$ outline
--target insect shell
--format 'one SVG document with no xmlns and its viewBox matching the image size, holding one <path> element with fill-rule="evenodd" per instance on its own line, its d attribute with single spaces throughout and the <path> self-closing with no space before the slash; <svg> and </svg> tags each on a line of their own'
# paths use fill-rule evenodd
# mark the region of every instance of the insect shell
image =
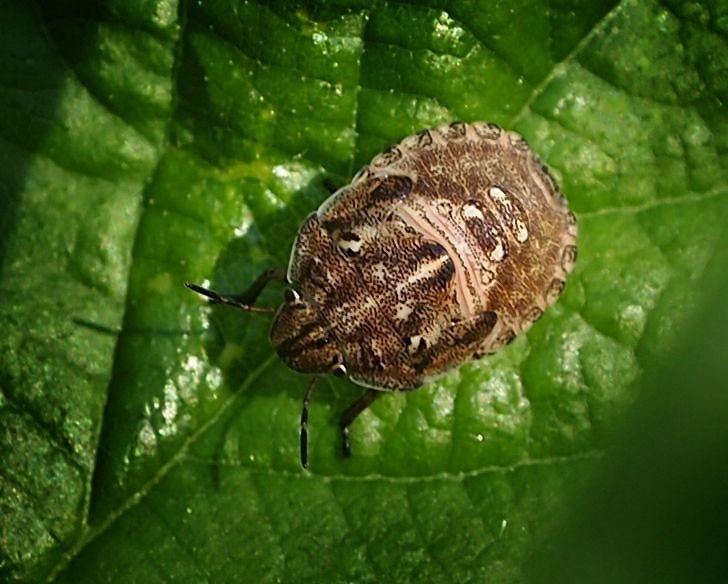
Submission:
<svg viewBox="0 0 728 584">
<path fill-rule="evenodd" d="M 348 185 L 338 190 L 304 221 L 294 242 L 288 270 L 267 270 L 242 295 L 226 296 L 192 284 L 186 285 L 216 303 L 228 304 L 251 311 L 270 312 L 253 304 L 266 284 L 277 278 L 290 285 L 271 327 L 270 339 L 281 359 L 294 370 L 315 375 L 304 398 L 300 432 L 301 465 L 308 466 L 308 405 L 318 374 L 348 375 L 351 380 L 370 389 L 340 416 L 344 456 L 350 455 L 348 427 L 383 391 L 412 390 L 433 376 L 494 351 L 530 327 L 560 295 L 576 258 L 577 224 L 552 176 L 520 136 L 486 123 L 455 123 L 411 136 L 374 158 Z"/>
<path fill-rule="evenodd" d="M 419 387 L 430 377 L 494 351 L 530 327 L 560 295 L 576 258 L 577 223 L 551 174 L 520 136 L 486 123 L 455 123 L 412 135 L 374 158 L 348 185 L 338 190 L 305 220 L 294 243 L 286 278 L 291 290 L 274 318 L 269 338 L 285 364 L 300 372 L 346 374 L 356 383 L 381 390 L 408 390 Z"/>
</svg>

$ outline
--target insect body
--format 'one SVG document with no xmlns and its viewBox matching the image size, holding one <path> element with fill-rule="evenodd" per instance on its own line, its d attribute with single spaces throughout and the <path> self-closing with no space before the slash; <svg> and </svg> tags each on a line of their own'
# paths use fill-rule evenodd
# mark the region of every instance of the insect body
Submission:
<svg viewBox="0 0 728 584">
<path fill-rule="evenodd" d="M 554 180 L 520 136 L 488 123 L 455 123 L 411 136 L 374 158 L 349 184 L 336 192 L 305 220 L 297 235 L 287 272 L 269 270 L 241 297 L 222 296 L 194 285 L 189 286 L 215 301 L 261 311 L 252 305 L 267 282 L 278 277 L 290 286 L 275 317 L 269 338 L 281 358 L 292 368 L 303 373 L 348 375 L 353 381 L 369 388 L 364 396 L 341 416 L 345 455 L 349 453 L 348 426 L 381 392 L 419 388 L 431 376 L 494 351 L 530 327 L 559 296 L 576 257 L 577 224 Z M 302 415 L 302 461 L 305 467 L 307 408 Z M 304 399 L 307 406 L 314 384 Z"/>
</svg>

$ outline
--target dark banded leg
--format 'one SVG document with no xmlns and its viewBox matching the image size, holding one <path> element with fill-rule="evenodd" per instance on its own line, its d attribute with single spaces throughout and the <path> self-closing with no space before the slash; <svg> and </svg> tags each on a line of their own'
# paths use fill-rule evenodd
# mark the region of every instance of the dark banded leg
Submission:
<svg viewBox="0 0 728 584">
<path fill-rule="evenodd" d="M 300 459 L 301 465 L 304 469 L 308 468 L 308 410 L 310 402 L 319 378 L 314 376 L 309 384 L 308 388 L 304 396 L 303 404 L 300 422 Z"/>
<path fill-rule="evenodd" d="M 272 268 L 266 270 L 242 293 L 238 295 L 223 295 L 203 287 L 187 282 L 185 286 L 197 293 L 206 297 L 214 304 L 223 304 L 233 306 L 250 312 L 263 313 L 273 313 L 277 309 L 271 308 L 255 307 L 253 305 L 267 284 L 273 280 L 285 281 L 286 277 L 285 270 L 278 268 Z"/>
<path fill-rule="evenodd" d="M 342 447 L 343 456 L 347 458 L 351 456 L 351 446 L 349 436 L 349 427 L 361 413 L 371 405 L 382 393 L 382 391 L 372 389 L 368 389 L 363 396 L 343 412 L 340 418 L 340 426 L 342 434 Z"/>
</svg>

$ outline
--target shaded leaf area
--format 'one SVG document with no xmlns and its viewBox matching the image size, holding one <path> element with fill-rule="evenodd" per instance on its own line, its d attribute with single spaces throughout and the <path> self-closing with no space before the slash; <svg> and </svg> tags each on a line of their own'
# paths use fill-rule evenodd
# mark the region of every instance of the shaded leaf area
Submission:
<svg viewBox="0 0 728 584">
<path fill-rule="evenodd" d="M 56 561 L 59 550 L 75 541 L 84 527 L 91 496 L 91 482 L 118 329 L 122 324 L 133 240 L 140 212 L 141 191 L 160 154 L 171 91 L 171 50 L 176 43 L 174 23 L 139 15 L 134 29 L 127 25 L 129 14 L 116 15 L 112 6 L 102 12 L 109 22 L 66 21 L 64 11 L 46 13 L 38 4 L 2 2 L 3 33 L 0 37 L 0 160 L 0 228 L 0 461 L 0 580 L 37 579 Z"/>
<path fill-rule="evenodd" d="M 726 24 L 718 3 L 523 2 L 505 6 L 467 2 L 325 4 L 193 2 L 149 2 L 132 9 L 124 2 L 97 3 L 90 14 L 81 1 L 9 10 L 37 41 L 3 79 L 0 105 L 15 113 L 0 126 L 1 146 L 20 162 L 8 177 L 8 214 L 3 213 L 1 318 L 9 331 L 0 342 L 0 417 L 3 460 L 0 535 L 4 541 L 0 567 L 16 580 L 45 572 L 58 555 L 58 581 L 238 580 L 242 565 L 258 580 L 426 579 L 432 581 L 517 580 L 530 545 L 561 513 L 561 491 L 591 467 L 620 412 L 632 401 L 643 365 L 670 348 L 699 299 L 697 283 L 726 223 Z M 297 419 L 306 382 L 271 357 L 265 317 L 205 307 L 180 285 L 186 280 L 208 283 L 221 291 L 239 292 L 265 267 L 285 265 L 298 224 L 327 196 L 326 181 L 342 184 L 378 150 L 419 129 L 454 119 L 487 119 L 519 130 L 555 171 L 580 221 L 580 259 L 563 298 L 530 332 L 493 358 L 466 366 L 413 393 L 382 398 L 353 427 L 354 459 L 339 459 L 335 416 L 361 392 L 352 384 L 325 382 L 312 407 L 311 474 L 298 470 Z M 39 506 L 51 492 L 68 496 L 47 509 Z M 270 289 L 260 302 L 275 306 L 282 290 Z M 52 89 L 52 99 L 32 84 L 42 78 Z M 8 37 L 9 55 L 21 44 Z M 56 293 L 38 296 L 51 282 Z M 58 464 L 40 461 L 44 451 Z M 24 132 L 29 118 L 38 128 Z"/>
<path fill-rule="evenodd" d="M 535 561 L 530 566 L 531 582 L 573 581 L 593 583 L 602 582 L 720 582 L 728 567 L 725 553 L 728 518 L 725 496 L 728 479 L 728 394 L 725 390 L 725 380 L 728 373 L 728 344 L 725 333 L 728 322 L 728 311 L 721 309 L 728 278 L 728 249 L 724 245 L 710 262 L 704 284 L 704 299 L 690 325 L 669 356 L 653 360 L 645 370 L 642 395 L 626 420 L 602 469 L 582 488 L 570 492 L 568 506 L 571 510 L 558 525 L 544 537 Z"/>
</svg>

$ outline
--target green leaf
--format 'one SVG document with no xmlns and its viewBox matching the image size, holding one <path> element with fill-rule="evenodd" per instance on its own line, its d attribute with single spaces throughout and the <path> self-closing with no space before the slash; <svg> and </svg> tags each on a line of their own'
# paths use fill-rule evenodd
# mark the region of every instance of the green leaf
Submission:
<svg viewBox="0 0 728 584">
<path fill-rule="evenodd" d="M 709 264 L 705 281 L 705 295 L 695 318 L 673 351 L 663 359 L 656 359 L 644 369 L 642 394 L 620 430 L 601 471 L 590 479 L 588 489 L 571 493 L 568 505 L 571 511 L 554 531 L 544 535 L 536 560 L 531 567 L 531 582 L 629 583 L 718 582 L 724 578 L 728 565 L 726 555 L 728 515 L 725 496 L 728 485 L 728 394 L 725 390 L 725 380 L 728 375 L 728 313 L 722 306 L 728 281 L 728 247 L 723 246 Z"/>
<path fill-rule="evenodd" d="M 5 33 L 0 36 L 0 228 L 0 577 L 10 581 L 346 581 L 518 581 L 531 547 L 563 513 L 563 490 L 590 473 L 618 419 L 635 398 L 642 369 L 674 346 L 683 322 L 700 302 L 700 279 L 728 216 L 727 13 L 720 0 L 682 4 L 675 1 L 555 2 L 306 3 L 144 0 L 1 2 Z M 239 292 L 267 267 L 285 265 L 298 225 L 327 195 L 327 182 L 343 184 L 379 150 L 417 130 L 454 119 L 493 121 L 521 132 L 557 175 L 580 222 L 579 260 L 563 297 L 528 334 L 491 359 L 467 365 L 415 392 L 382 397 L 352 428 L 353 459 L 339 457 L 336 417 L 362 390 L 339 380 L 323 383 L 311 406 L 311 472 L 298 468 L 298 418 L 307 380 L 282 366 L 267 344 L 267 318 L 204 305 L 181 284 L 207 281 L 218 290 Z M 260 302 L 275 306 L 282 291 L 271 286 Z"/>
</svg>

